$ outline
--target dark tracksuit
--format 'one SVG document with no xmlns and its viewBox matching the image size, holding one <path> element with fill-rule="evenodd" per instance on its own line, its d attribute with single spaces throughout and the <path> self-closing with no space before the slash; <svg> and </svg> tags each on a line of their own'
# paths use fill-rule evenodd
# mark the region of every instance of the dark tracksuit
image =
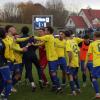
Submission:
<svg viewBox="0 0 100 100">
<path fill-rule="evenodd" d="M 28 47 L 28 51 L 23 54 L 23 61 L 25 66 L 26 72 L 26 78 L 28 78 L 30 82 L 34 82 L 34 80 L 32 74 L 32 62 L 36 67 L 38 73 L 39 79 L 40 81 L 41 79 L 41 75 L 42 77 L 41 73 L 42 75 L 41 70 L 38 58 L 37 59 L 36 51 L 37 47 L 33 46 L 29 46 L 31 47 Z M 22 47 L 26 46 L 28 42 L 30 42 L 30 40 L 28 41 L 22 42 L 21 47 Z M 29 35 L 23 35 L 23 37 L 27 37 Z"/>
</svg>

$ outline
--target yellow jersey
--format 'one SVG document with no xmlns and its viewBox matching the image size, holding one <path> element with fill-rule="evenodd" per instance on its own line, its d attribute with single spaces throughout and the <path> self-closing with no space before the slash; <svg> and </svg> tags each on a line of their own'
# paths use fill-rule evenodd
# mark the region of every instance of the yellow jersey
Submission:
<svg viewBox="0 0 100 100">
<path fill-rule="evenodd" d="M 22 61 L 23 50 L 18 43 L 21 42 L 25 41 L 29 39 L 29 37 L 25 37 L 27 38 L 16 38 L 13 43 L 12 46 L 13 51 L 14 53 L 15 59 L 15 63 L 19 64 L 23 62 Z"/>
<path fill-rule="evenodd" d="M 93 67 L 95 67 L 100 66 L 100 40 L 95 40 L 97 41 L 92 42 L 89 47 L 88 52 L 88 54 L 93 54 Z"/>
<path fill-rule="evenodd" d="M 15 59 L 15 63 L 19 63 L 18 64 L 22 63 L 22 55 L 23 49 L 19 47 L 21 46 L 17 43 L 15 41 L 12 46 L 13 51 L 14 53 Z"/>
<path fill-rule="evenodd" d="M 84 39 L 79 38 L 75 37 L 72 39 L 78 44 L 84 40 Z"/>
<path fill-rule="evenodd" d="M 72 54 L 72 59 L 70 65 L 70 66 L 75 68 L 78 67 L 79 67 L 79 49 L 78 45 L 74 39 L 70 39 L 72 40 L 67 40 L 66 43 L 66 52 L 71 52 Z"/>
<path fill-rule="evenodd" d="M 65 51 L 66 41 L 64 40 L 59 40 L 57 37 L 55 40 L 55 47 L 57 54 L 59 58 L 61 57 L 65 57 Z"/>
<path fill-rule="evenodd" d="M 5 58 L 9 61 L 10 61 L 14 62 L 15 58 L 13 51 L 11 48 L 13 43 L 13 37 L 7 36 L 5 36 L 7 37 L 3 39 L 3 41 L 5 45 Z"/>
<path fill-rule="evenodd" d="M 49 61 L 53 61 L 58 60 L 58 58 L 55 48 L 55 40 L 53 35 L 44 35 L 46 36 L 39 37 L 35 37 L 36 40 L 40 40 L 45 42 L 44 45 L 45 43 L 46 54 L 48 62 Z"/>
</svg>

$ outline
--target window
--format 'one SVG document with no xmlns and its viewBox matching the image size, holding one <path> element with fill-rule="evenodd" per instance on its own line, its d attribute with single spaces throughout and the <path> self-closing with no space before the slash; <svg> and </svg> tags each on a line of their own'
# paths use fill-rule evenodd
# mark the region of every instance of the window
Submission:
<svg viewBox="0 0 100 100">
<path fill-rule="evenodd" d="M 72 24 L 72 20 L 70 20 L 70 24 Z"/>
</svg>

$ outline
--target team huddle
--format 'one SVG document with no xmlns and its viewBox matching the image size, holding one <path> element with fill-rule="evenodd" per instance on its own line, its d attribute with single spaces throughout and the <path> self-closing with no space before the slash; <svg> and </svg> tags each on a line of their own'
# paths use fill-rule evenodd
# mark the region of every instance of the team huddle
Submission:
<svg viewBox="0 0 100 100">
<path fill-rule="evenodd" d="M 84 88 L 86 85 L 87 73 L 87 69 L 88 69 L 90 76 L 91 85 L 92 85 L 94 89 L 96 94 L 95 96 L 96 98 L 100 98 L 99 88 L 98 84 L 97 79 L 100 78 L 100 32 L 95 32 L 94 35 L 94 39 L 92 40 L 91 41 L 89 35 L 85 34 L 83 38 L 81 38 L 75 37 L 73 31 L 70 30 L 66 31 L 60 31 L 58 35 L 57 36 L 53 35 L 54 31 L 52 27 L 40 28 L 38 31 L 38 36 L 31 35 L 27 34 L 29 33 L 29 28 L 25 26 L 21 30 L 21 34 L 17 34 L 16 28 L 12 25 L 8 25 L 4 27 L 6 28 L 0 28 L 0 88 L 1 100 L 8 100 L 8 98 L 11 92 L 16 92 L 18 91 L 14 88 L 17 83 L 21 81 L 24 66 L 25 68 L 25 78 L 26 80 L 27 78 L 30 83 L 32 88 L 32 92 L 35 92 L 36 88 L 36 86 L 32 73 L 32 63 L 35 66 L 38 74 L 39 80 L 39 85 L 41 89 L 45 88 L 46 86 L 50 85 L 44 71 L 45 70 L 47 65 L 48 65 L 49 73 L 51 81 L 51 87 L 52 92 L 61 93 L 63 92 L 63 86 L 66 86 L 66 76 L 68 78 L 71 94 L 71 95 L 76 96 L 76 95 L 81 93 L 80 85 L 78 77 L 78 71 L 81 66 L 82 77 L 83 83 Z M 62 80 L 61 82 L 58 76 L 59 76 L 58 70 L 62 70 Z M 38 50 L 39 52 L 39 56 L 38 58 L 36 51 Z"/>
</svg>

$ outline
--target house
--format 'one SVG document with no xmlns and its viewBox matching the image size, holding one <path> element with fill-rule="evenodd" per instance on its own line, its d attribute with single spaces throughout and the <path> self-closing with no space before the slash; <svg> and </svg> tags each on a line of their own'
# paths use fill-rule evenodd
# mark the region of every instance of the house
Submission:
<svg viewBox="0 0 100 100">
<path fill-rule="evenodd" d="M 86 30 L 87 26 L 87 25 L 81 16 L 70 16 L 67 22 L 66 27 L 69 29 L 73 29 L 77 32 L 84 31 L 85 28 Z"/>
<path fill-rule="evenodd" d="M 81 9 L 81 10 L 78 15 L 79 16 L 69 16 L 69 17 L 65 26 L 65 27 L 69 29 L 70 28 L 75 29 L 76 32 L 84 31 L 85 29 L 90 28 L 100 28 L 100 10 L 88 9 Z"/>
</svg>

